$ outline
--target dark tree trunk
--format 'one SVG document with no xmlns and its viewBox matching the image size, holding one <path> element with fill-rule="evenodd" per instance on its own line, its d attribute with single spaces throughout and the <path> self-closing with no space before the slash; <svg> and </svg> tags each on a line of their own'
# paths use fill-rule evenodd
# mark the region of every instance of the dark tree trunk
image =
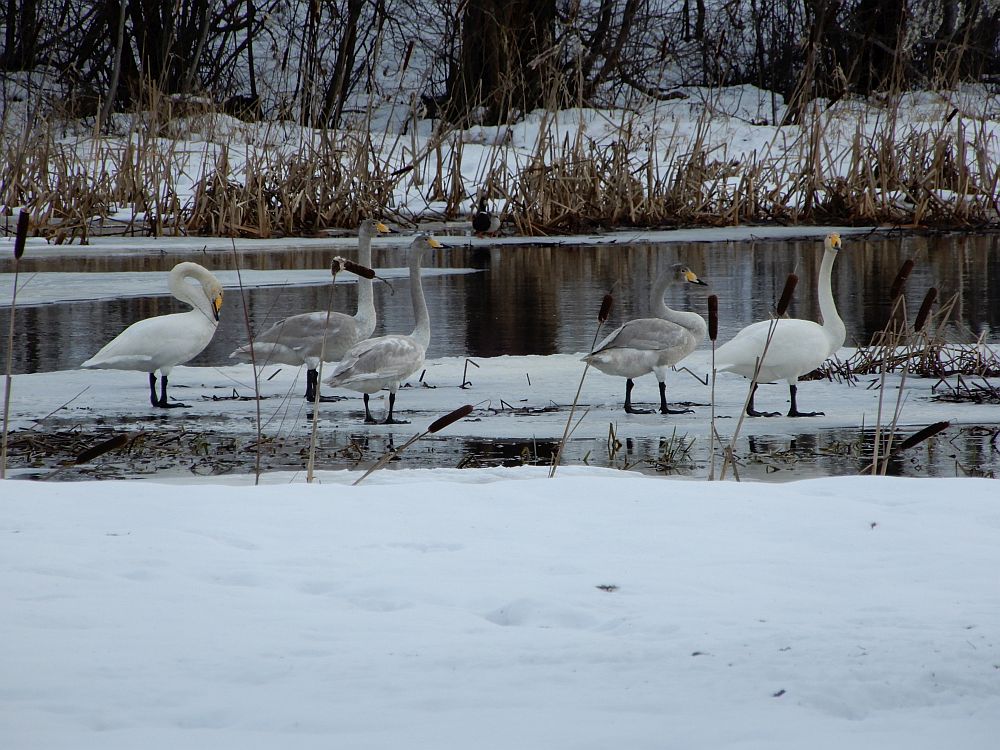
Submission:
<svg viewBox="0 0 1000 750">
<path fill-rule="evenodd" d="M 11 71 L 32 69 L 36 63 L 36 47 L 38 36 L 37 0 L 7 0 L 5 10 L 6 20 L 3 52 L 0 56 L 0 69 Z"/>
<path fill-rule="evenodd" d="M 333 75 L 328 85 L 324 99 L 323 124 L 335 128 L 339 126 L 345 100 L 350 87 L 350 75 L 355 63 L 358 31 L 358 25 L 365 0 L 348 0 L 344 27 L 337 53 Z"/>
<path fill-rule="evenodd" d="M 556 14 L 555 0 L 471 0 L 466 4 L 462 25 L 461 51 L 457 65 L 452 71 L 448 85 L 446 115 L 457 122 L 467 121 L 475 111 L 481 109 L 482 122 L 493 123 L 505 121 L 514 113 L 528 111 L 544 105 L 548 86 L 554 82 L 550 72 L 554 67 L 545 55 L 552 47 Z"/>
</svg>

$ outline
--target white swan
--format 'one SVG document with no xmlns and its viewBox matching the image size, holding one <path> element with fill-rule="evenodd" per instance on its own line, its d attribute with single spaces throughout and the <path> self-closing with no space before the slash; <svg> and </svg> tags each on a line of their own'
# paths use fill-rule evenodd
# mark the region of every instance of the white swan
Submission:
<svg viewBox="0 0 1000 750">
<path fill-rule="evenodd" d="M 374 304 L 373 281 L 361 277 L 358 282 L 358 301 L 356 314 L 352 316 L 342 313 L 321 311 L 298 314 L 285 318 L 253 338 L 254 356 L 258 364 L 282 364 L 307 367 L 305 399 L 311 403 L 315 398 L 321 350 L 325 362 L 339 361 L 348 349 L 356 343 L 371 336 L 376 326 L 376 312 Z M 360 264 L 371 268 L 371 240 L 377 233 L 389 233 L 389 228 L 381 222 L 366 218 L 359 226 L 359 246 L 358 259 Z M 248 343 L 231 353 L 230 358 L 247 362 L 251 361 L 251 347 Z M 321 401 L 336 400 L 321 397 Z"/>
<path fill-rule="evenodd" d="M 716 353 L 717 370 L 733 372 L 752 379 L 758 358 L 763 352 L 769 329 L 773 324 L 774 332 L 758 374 L 757 383 L 781 379 L 786 380 L 789 386 L 790 402 L 789 417 L 819 416 L 824 412 L 800 412 L 797 407 L 797 379 L 820 365 L 843 345 L 846 337 L 846 328 L 837 311 L 831 288 L 832 269 L 841 245 L 840 234 L 833 233 L 824 238 L 825 249 L 818 276 L 818 294 L 822 325 L 812 321 L 800 319 L 781 319 L 760 321 L 742 329 L 732 339 L 721 346 Z M 757 412 L 754 407 L 755 386 L 748 401 L 746 412 L 748 416 L 779 416 L 778 412 Z"/>
<path fill-rule="evenodd" d="M 154 407 L 165 408 L 186 406 L 180 403 L 170 403 L 167 399 L 168 376 L 174 366 L 185 363 L 203 351 L 215 334 L 223 298 L 222 286 L 214 275 L 200 265 L 192 262 L 181 262 L 172 269 L 169 276 L 169 288 L 174 297 L 191 305 L 195 309 L 182 313 L 158 316 L 137 321 L 128 327 L 91 358 L 82 363 L 83 368 L 135 370 L 149 372 L 150 402 Z M 160 372 L 160 394 L 156 390 L 156 371 Z"/>
<path fill-rule="evenodd" d="M 402 381 L 422 366 L 430 337 L 430 321 L 422 288 L 420 264 L 423 253 L 429 248 L 443 247 L 434 238 L 426 235 L 417 235 L 409 248 L 409 270 L 411 286 L 411 299 L 415 320 L 415 328 L 410 335 L 388 335 L 361 341 L 348 351 L 325 383 L 334 387 L 344 387 L 364 394 L 365 423 L 376 423 L 369 410 L 369 395 L 387 387 L 390 392 L 386 424 L 402 424 L 407 422 L 394 420 L 392 415 L 397 391 Z"/>
<path fill-rule="evenodd" d="M 635 409 L 631 403 L 631 393 L 634 386 L 633 379 L 653 371 L 659 383 L 660 412 L 664 414 L 690 413 L 690 409 L 672 410 L 667 407 L 665 377 L 668 369 L 687 356 L 701 343 L 707 332 L 707 324 L 701 316 L 692 312 L 675 311 L 664 304 L 663 297 L 667 288 L 676 283 L 690 283 L 705 285 L 690 269 L 681 264 L 676 264 L 659 274 L 651 292 L 650 303 L 654 317 L 637 319 L 626 322 L 603 340 L 591 354 L 582 359 L 606 374 L 627 378 L 624 411 L 633 414 L 651 413 L 651 410 Z"/>
</svg>

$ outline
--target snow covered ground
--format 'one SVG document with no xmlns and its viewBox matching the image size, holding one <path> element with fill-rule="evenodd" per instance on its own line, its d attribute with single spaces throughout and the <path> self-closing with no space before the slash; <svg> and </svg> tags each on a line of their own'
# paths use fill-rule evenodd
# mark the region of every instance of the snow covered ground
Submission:
<svg viewBox="0 0 1000 750">
<path fill-rule="evenodd" d="M 200 484 L 7 482 L 3 488 L 0 557 L 0 594 L 7 605 L 0 623 L 0 739 L 8 748 L 357 748 L 505 748 L 868 749 L 994 749 L 1000 728 L 1000 586 L 1000 507 L 994 481 L 839 478 L 779 484 L 679 482 L 595 469 L 570 468 L 551 481 L 538 468 L 380 472 L 358 488 L 346 484 L 356 474 L 324 472 L 313 486 L 272 475 L 260 488 Z"/>
</svg>

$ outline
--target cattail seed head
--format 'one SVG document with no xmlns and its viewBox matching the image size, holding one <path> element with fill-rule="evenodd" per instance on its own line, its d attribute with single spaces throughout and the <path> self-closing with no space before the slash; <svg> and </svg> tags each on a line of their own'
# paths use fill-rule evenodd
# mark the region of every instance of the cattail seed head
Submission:
<svg viewBox="0 0 1000 750">
<path fill-rule="evenodd" d="M 718 296 L 713 294 L 708 297 L 708 333 L 710 340 L 715 341 L 718 333 Z"/>
<path fill-rule="evenodd" d="M 914 267 L 914 261 L 911 259 L 907 259 L 900 268 L 892 284 L 890 291 L 890 299 L 895 300 L 902 292 L 908 278 Z"/>
<path fill-rule="evenodd" d="M 78 454 L 74 460 L 75 465 L 85 464 L 106 453 L 123 447 L 128 443 L 129 439 L 128 434 L 122 433 L 106 440 L 97 445 L 85 450 Z"/>
<path fill-rule="evenodd" d="M 367 267 L 356 263 L 352 261 L 342 259 L 342 265 L 343 269 L 363 278 L 370 279 L 374 279 L 376 275 L 373 269 Z"/>
<path fill-rule="evenodd" d="M 598 317 L 598 322 L 602 324 L 607 321 L 613 308 L 614 300 L 613 296 L 610 292 L 604 295 Z"/>
<path fill-rule="evenodd" d="M 900 443 L 897 449 L 899 451 L 904 451 L 926 440 L 951 426 L 949 421 L 944 421 L 932 424 L 920 430 Z"/>
<path fill-rule="evenodd" d="M 777 306 L 777 314 L 779 318 L 784 315 L 791 301 L 796 286 L 798 282 L 798 278 L 796 274 L 789 274 Z"/>
<path fill-rule="evenodd" d="M 914 324 L 914 331 L 917 332 L 921 330 L 925 324 L 930 313 L 931 308 L 936 299 L 938 292 L 937 287 L 931 287 L 926 294 L 917 315 Z"/>
<path fill-rule="evenodd" d="M 29 213 L 25 211 L 21 211 L 19 215 L 16 230 L 14 246 L 14 254 L 15 260 L 19 260 L 23 255 L 25 247 L 30 218 Z"/>
<path fill-rule="evenodd" d="M 427 432 L 434 433 L 467 416 L 473 411 L 473 407 L 470 403 L 465 405 L 438 419 L 430 425 Z"/>
</svg>

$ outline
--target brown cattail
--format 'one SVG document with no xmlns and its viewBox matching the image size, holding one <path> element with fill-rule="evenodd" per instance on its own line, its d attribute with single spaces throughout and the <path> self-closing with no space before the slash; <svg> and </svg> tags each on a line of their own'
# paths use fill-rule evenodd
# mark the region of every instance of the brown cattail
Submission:
<svg viewBox="0 0 1000 750">
<path fill-rule="evenodd" d="M 926 322 L 932 306 L 936 299 L 938 292 L 937 287 L 931 287 L 926 294 L 917 315 L 914 324 L 914 331 L 917 332 L 921 330 Z"/>
<path fill-rule="evenodd" d="M 97 445 L 83 451 L 75 457 L 74 464 L 78 465 L 88 463 L 94 459 L 108 452 L 121 448 L 128 442 L 129 438 L 127 434 L 123 433 L 106 440 Z"/>
<path fill-rule="evenodd" d="M 19 260 L 23 255 L 25 247 L 29 223 L 29 214 L 25 211 L 21 211 L 19 215 L 16 230 L 14 246 L 14 254 L 15 260 Z"/>
<path fill-rule="evenodd" d="M 797 274 L 789 274 L 777 306 L 777 314 L 779 318 L 784 315 L 791 301 L 798 279 Z"/>
<path fill-rule="evenodd" d="M 718 333 L 718 296 L 713 294 L 708 297 L 708 333 L 710 340 L 715 341 Z"/>
<path fill-rule="evenodd" d="M 368 279 L 374 279 L 376 275 L 373 269 L 367 267 L 353 262 L 349 260 L 342 260 L 343 269 L 361 277 Z"/>
<path fill-rule="evenodd" d="M 598 317 L 598 322 L 602 324 L 607 321 L 613 309 L 614 299 L 612 293 L 608 293 L 604 295 Z"/>
<path fill-rule="evenodd" d="M 469 415 L 473 410 L 473 405 L 467 404 L 438 419 L 429 426 L 428 432 L 435 433 L 455 422 Z"/>
<path fill-rule="evenodd" d="M 890 291 L 890 298 L 894 300 L 901 294 L 908 278 L 914 267 L 914 261 L 911 259 L 907 259 L 900 268 L 892 284 Z"/>
<path fill-rule="evenodd" d="M 913 447 L 946 429 L 950 426 L 950 422 L 944 421 L 932 424 L 920 430 L 900 443 L 896 450 L 903 451 Z"/>
</svg>

